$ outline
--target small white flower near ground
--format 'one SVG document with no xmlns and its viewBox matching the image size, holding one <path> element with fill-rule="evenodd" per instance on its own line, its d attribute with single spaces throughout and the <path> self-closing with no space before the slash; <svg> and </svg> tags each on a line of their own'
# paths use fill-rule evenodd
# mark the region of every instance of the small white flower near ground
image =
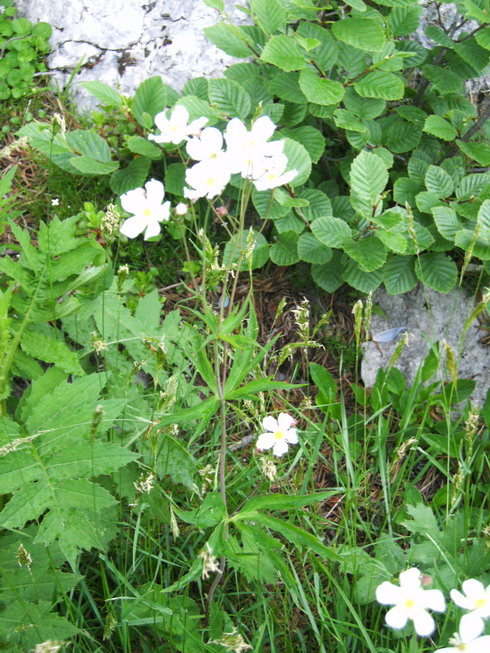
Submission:
<svg viewBox="0 0 490 653">
<path fill-rule="evenodd" d="M 160 232 L 160 223 L 163 221 L 168 221 L 170 212 L 170 202 L 168 201 L 162 204 L 164 197 L 164 185 L 158 180 L 153 179 L 146 183 L 144 188 L 140 188 L 129 191 L 121 196 L 121 204 L 124 210 L 133 215 L 124 222 L 120 229 L 121 233 L 129 238 L 134 238 L 144 231 L 145 233 L 145 240 L 158 235 Z"/>
<path fill-rule="evenodd" d="M 412 568 L 401 573 L 399 577 L 400 585 L 396 585 L 387 581 L 378 586 L 376 590 L 376 599 L 381 604 L 394 606 L 386 613 L 385 620 L 387 625 L 395 629 L 403 629 L 409 620 L 413 621 L 416 632 L 421 636 L 428 636 L 435 630 L 435 621 L 427 610 L 432 610 L 438 612 L 444 612 L 446 607 L 443 593 L 438 589 L 427 590 L 423 588 L 420 569 Z"/>
<path fill-rule="evenodd" d="M 449 640 L 450 646 L 435 650 L 435 653 L 457 653 L 461 651 L 465 651 L 465 653 L 488 653 L 490 650 L 490 636 L 480 636 L 484 628 L 484 623 L 482 619 L 471 614 L 462 617 L 459 628 L 459 632 L 454 634 L 453 638 Z"/>
<path fill-rule="evenodd" d="M 463 594 L 457 590 L 452 589 L 450 593 L 452 599 L 455 604 L 464 609 L 470 611 L 470 614 L 483 618 L 490 618 L 490 584 L 486 588 L 481 582 L 474 579 L 469 579 L 462 583 Z"/>
<path fill-rule="evenodd" d="M 59 206 L 59 199 L 57 198 L 53 198 L 51 201 L 51 205 L 54 206 Z"/>
<path fill-rule="evenodd" d="M 188 205 L 184 203 L 181 202 L 176 205 L 174 210 L 176 214 L 177 215 L 182 216 L 187 214 L 188 210 Z"/>
<path fill-rule="evenodd" d="M 188 137 L 198 134 L 202 128 L 209 120 L 204 117 L 199 118 L 189 123 L 189 114 L 186 108 L 181 105 L 177 105 L 167 119 L 167 109 L 157 114 L 154 120 L 157 127 L 160 131 L 159 135 L 149 134 L 148 139 L 158 143 L 172 143 L 176 145 L 180 144 L 184 140 L 188 140 Z"/>
<path fill-rule="evenodd" d="M 277 419 L 272 416 L 268 416 L 263 419 L 262 425 L 265 430 L 258 438 L 256 446 L 258 450 L 263 450 L 272 449 L 273 454 L 277 456 L 281 456 L 287 452 L 290 444 L 298 444 L 298 438 L 296 428 L 292 428 L 295 423 L 294 418 L 286 413 L 280 413 Z"/>
</svg>

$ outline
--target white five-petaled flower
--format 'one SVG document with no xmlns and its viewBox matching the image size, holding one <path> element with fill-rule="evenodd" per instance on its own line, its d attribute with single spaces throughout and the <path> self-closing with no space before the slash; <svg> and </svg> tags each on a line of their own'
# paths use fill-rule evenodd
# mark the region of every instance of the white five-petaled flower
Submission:
<svg viewBox="0 0 490 653">
<path fill-rule="evenodd" d="M 438 589 L 427 590 L 422 587 L 420 569 L 412 568 L 401 573 L 399 577 L 400 586 L 386 581 L 379 585 L 376 590 L 376 599 L 381 604 L 394 606 L 387 613 L 385 617 L 386 623 L 394 629 L 403 629 L 409 620 L 413 620 L 416 633 L 421 636 L 428 636 L 435 630 L 434 618 L 427 612 L 428 608 L 437 612 L 445 612 L 445 601 L 443 593 Z"/>
<path fill-rule="evenodd" d="M 271 416 L 265 417 L 261 423 L 266 432 L 259 435 L 256 446 L 258 450 L 272 449 L 274 455 L 280 456 L 287 452 L 290 444 L 297 444 L 298 440 L 297 433 L 295 428 L 291 428 L 295 422 L 292 416 L 286 413 L 280 413 L 277 419 Z"/>
<path fill-rule="evenodd" d="M 121 196 L 121 204 L 124 210 L 133 215 L 124 222 L 120 229 L 121 233 L 129 238 L 134 238 L 145 230 L 145 240 L 152 237 L 157 236 L 160 232 L 160 222 L 169 220 L 170 202 L 168 201 L 162 204 L 164 197 L 164 185 L 158 180 L 153 179 L 146 183 L 144 188 L 140 188 L 129 191 Z"/>
<path fill-rule="evenodd" d="M 486 618 L 490 617 L 490 584 L 485 588 L 481 582 L 474 579 L 470 579 L 463 582 L 462 587 L 464 595 L 456 589 L 451 590 L 450 594 L 452 599 L 455 604 L 464 609 L 470 611 L 474 615 L 482 618 Z"/>
<path fill-rule="evenodd" d="M 221 194 L 230 179 L 230 173 L 217 157 L 216 159 L 203 160 L 186 170 L 186 182 L 191 188 L 184 188 L 184 196 L 192 201 L 202 197 L 206 197 L 211 199 Z"/>
<path fill-rule="evenodd" d="M 57 198 L 53 198 L 51 201 L 51 205 L 54 206 L 59 206 L 59 199 Z"/>
<path fill-rule="evenodd" d="M 187 142 L 186 147 L 187 152 L 191 158 L 197 161 L 203 161 L 209 159 L 215 159 L 219 157 L 224 157 L 223 146 L 223 137 L 221 132 L 217 129 L 213 127 L 206 127 L 199 135 L 192 138 Z"/>
<path fill-rule="evenodd" d="M 482 619 L 471 614 L 467 614 L 462 617 L 459 628 L 459 632 L 454 634 L 450 641 L 451 646 L 438 649 L 434 653 L 456 653 L 463 651 L 466 653 L 488 653 L 490 650 L 490 636 L 480 636 L 484 628 L 484 623 Z"/>
<path fill-rule="evenodd" d="M 149 134 L 148 139 L 160 143 L 172 143 L 177 145 L 184 140 L 188 140 L 188 136 L 193 136 L 199 133 L 202 128 L 208 121 L 206 117 L 201 117 L 189 123 L 189 114 L 186 108 L 181 105 L 176 105 L 168 119 L 167 117 L 168 108 L 159 113 L 155 117 L 155 123 L 160 131 L 159 135 Z"/>
<path fill-rule="evenodd" d="M 229 168 L 231 173 L 240 173 L 243 178 L 255 178 L 261 175 L 267 166 L 264 161 L 265 157 L 273 157 L 282 153 L 285 141 L 267 141 L 274 133 L 276 126 L 268 116 L 262 116 L 255 121 L 249 132 L 241 119 L 235 118 L 228 123 L 225 134 Z"/>
<path fill-rule="evenodd" d="M 256 177 L 254 175 L 254 185 L 258 191 L 262 191 L 275 188 L 278 186 L 289 183 L 297 174 L 296 170 L 284 172 L 287 166 L 288 160 L 284 154 L 278 154 L 273 157 L 268 158 L 265 163 L 266 169 Z"/>
</svg>

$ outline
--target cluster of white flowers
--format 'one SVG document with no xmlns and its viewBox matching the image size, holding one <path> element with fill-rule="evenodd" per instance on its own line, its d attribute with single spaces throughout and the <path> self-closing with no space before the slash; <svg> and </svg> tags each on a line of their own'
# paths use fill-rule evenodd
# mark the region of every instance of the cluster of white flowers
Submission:
<svg viewBox="0 0 490 653">
<path fill-rule="evenodd" d="M 193 202 L 200 198 L 212 199 L 221 194 L 230 180 L 232 174 L 240 174 L 244 178 L 252 180 L 257 190 L 261 191 L 271 189 L 288 183 L 298 175 L 296 170 L 285 172 L 289 160 L 283 152 L 285 140 L 269 141 L 277 127 L 268 116 L 257 118 L 249 131 L 240 119 L 234 118 L 228 124 L 223 135 L 217 128 L 204 126 L 209 120 L 203 116 L 189 123 L 189 113 L 185 107 L 178 105 L 170 112 L 166 109 L 155 116 L 155 123 L 161 133 L 149 135 L 149 139 L 160 144 L 164 143 L 178 145 L 185 141 L 187 153 L 196 163 L 186 170 L 185 178 L 187 186 L 184 190 L 185 197 Z M 160 234 L 160 222 L 168 221 L 170 213 L 170 202 L 163 203 L 164 185 L 153 178 L 144 187 L 129 191 L 121 196 L 121 206 L 132 216 L 125 221 L 120 232 L 131 239 L 144 232 L 145 240 Z M 175 209 L 176 215 L 185 215 L 188 206 L 180 202 Z"/>
<path fill-rule="evenodd" d="M 431 635 L 435 628 L 435 621 L 428 611 L 445 612 L 446 606 L 443 593 L 436 589 L 424 589 L 423 576 L 418 568 L 412 568 L 401 573 L 399 577 L 399 586 L 387 581 L 379 585 L 376 590 L 376 599 L 380 604 L 394 606 L 386 613 L 385 620 L 391 628 L 402 629 L 411 619 L 418 635 L 425 636 Z M 484 620 L 490 616 L 490 585 L 486 587 L 479 581 L 471 579 L 464 582 L 462 586 L 464 594 L 454 589 L 450 592 L 453 603 L 468 611 L 461 619 L 458 631 L 450 641 L 451 646 L 438 649 L 434 653 L 456 653 L 463 650 L 469 653 L 488 653 L 490 649 L 490 636 L 482 636 L 485 626 Z"/>
</svg>

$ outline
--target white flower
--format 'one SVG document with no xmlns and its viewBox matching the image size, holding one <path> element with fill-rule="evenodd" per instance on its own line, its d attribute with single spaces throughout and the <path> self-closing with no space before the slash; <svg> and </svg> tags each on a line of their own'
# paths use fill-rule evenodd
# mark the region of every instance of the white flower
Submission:
<svg viewBox="0 0 490 653">
<path fill-rule="evenodd" d="M 228 123 L 225 134 L 225 138 L 228 147 L 227 152 L 229 160 L 230 173 L 239 173 L 245 178 L 258 178 L 266 169 L 264 158 L 275 156 L 283 152 L 284 141 L 267 142 L 273 134 L 276 127 L 269 117 L 263 116 L 254 122 L 249 132 L 241 119 L 235 118 Z"/>
<path fill-rule="evenodd" d="M 217 558 L 213 555 L 213 551 L 207 542 L 205 548 L 200 552 L 198 557 L 203 560 L 202 577 L 203 579 L 207 579 L 209 577 L 209 573 L 219 572 L 220 569 Z"/>
<path fill-rule="evenodd" d="M 426 590 L 421 586 L 421 574 L 418 568 L 413 568 L 401 573 L 399 577 L 400 587 L 387 581 L 378 586 L 376 590 L 376 598 L 379 603 L 386 605 L 395 605 L 387 613 L 385 617 L 386 623 L 391 627 L 397 629 L 403 629 L 409 620 L 413 620 L 417 635 L 428 636 L 435 630 L 434 618 L 426 611 L 430 609 L 438 612 L 445 612 L 445 601 L 443 593 L 438 589 Z"/>
<path fill-rule="evenodd" d="M 121 233 L 129 238 L 134 238 L 145 230 L 145 240 L 151 237 L 156 236 L 160 233 L 160 222 L 169 220 L 170 202 L 168 201 L 162 204 L 164 196 L 164 185 L 159 181 L 153 179 L 145 184 L 145 188 L 140 188 L 129 191 L 121 196 L 121 204 L 125 211 L 133 215 L 124 222 L 120 229 Z"/>
<path fill-rule="evenodd" d="M 254 176 L 254 185 L 258 191 L 262 191 L 270 189 L 289 183 L 293 178 L 297 176 L 297 171 L 295 170 L 285 173 L 288 161 L 287 157 L 283 154 L 277 154 L 276 156 L 265 159 L 265 164 L 268 168 L 257 177 Z"/>
<path fill-rule="evenodd" d="M 280 413 L 277 419 L 269 415 L 263 419 L 262 426 L 267 431 L 258 436 L 256 448 L 260 450 L 268 449 L 272 449 L 274 455 L 280 456 L 287 452 L 290 444 L 297 444 L 298 440 L 297 433 L 295 428 L 291 428 L 295 422 L 292 416 L 286 413 Z"/>
<path fill-rule="evenodd" d="M 470 579 L 463 582 L 462 587 L 464 594 L 454 589 L 449 592 L 454 603 L 463 609 L 471 611 L 472 615 L 484 618 L 490 617 L 490 584 L 485 588 L 481 582 L 474 579 Z"/>
<path fill-rule="evenodd" d="M 176 205 L 174 209 L 176 214 L 180 216 L 186 215 L 188 211 L 188 207 L 187 204 L 181 202 Z"/>
<path fill-rule="evenodd" d="M 221 194 L 230 179 L 230 172 L 221 163 L 219 159 L 209 159 L 198 163 L 186 170 L 186 182 L 192 189 L 184 188 L 184 196 L 193 201 L 199 198 L 204 197 L 211 199 Z"/>
<path fill-rule="evenodd" d="M 155 116 L 155 123 L 160 131 L 159 135 L 149 134 L 148 139 L 160 143 L 172 143 L 177 145 L 184 140 L 188 140 L 189 136 L 197 134 L 208 121 L 208 119 L 204 117 L 199 118 L 188 124 L 189 114 L 186 108 L 181 105 L 176 105 L 168 119 L 166 115 L 168 109 L 166 109 Z"/>
<path fill-rule="evenodd" d="M 57 198 L 53 198 L 51 201 L 51 205 L 54 206 L 59 206 L 59 199 Z"/>
<path fill-rule="evenodd" d="M 187 152 L 191 158 L 197 161 L 201 161 L 209 159 L 213 159 L 224 156 L 223 147 L 223 137 L 221 132 L 212 126 L 207 128 L 203 129 L 200 135 L 189 140 L 186 145 Z"/>
<path fill-rule="evenodd" d="M 464 650 L 467 653 L 488 653 L 490 650 L 490 636 L 480 636 L 484 628 L 484 623 L 482 619 L 471 614 L 467 614 L 460 620 L 459 632 L 454 634 L 454 637 L 450 639 L 451 646 L 438 649 L 434 653 L 457 653 Z"/>
</svg>

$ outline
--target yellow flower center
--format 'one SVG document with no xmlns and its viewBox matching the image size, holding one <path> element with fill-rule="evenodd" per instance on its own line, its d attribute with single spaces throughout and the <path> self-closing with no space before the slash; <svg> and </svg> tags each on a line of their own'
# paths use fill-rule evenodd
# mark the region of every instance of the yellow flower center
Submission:
<svg viewBox="0 0 490 653">
<path fill-rule="evenodd" d="M 487 603 L 487 599 L 485 598 L 478 598 L 475 602 L 475 606 L 479 609 L 485 607 Z"/>
<path fill-rule="evenodd" d="M 211 187 L 213 187 L 215 183 L 215 182 L 214 178 L 208 178 L 206 181 L 206 186 Z"/>
<path fill-rule="evenodd" d="M 280 440 L 284 438 L 284 432 L 280 430 L 276 430 L 275 432 L 274 430 L 274 436 L 276 440 Z"/>
<path fill-rule="evenodd" d="M 415 601 L 412 599 L 407 599 L 405 602 L 405 608 L 410 609 L 414 607 L 415 605 Z"/>
<path fill-rule="evenodd" d="M 146 217 L 150 217 L 151 215 L 151 210 L 150 208 L 146 208 L 143 212 L 143 215 Z"/>
</svg>

